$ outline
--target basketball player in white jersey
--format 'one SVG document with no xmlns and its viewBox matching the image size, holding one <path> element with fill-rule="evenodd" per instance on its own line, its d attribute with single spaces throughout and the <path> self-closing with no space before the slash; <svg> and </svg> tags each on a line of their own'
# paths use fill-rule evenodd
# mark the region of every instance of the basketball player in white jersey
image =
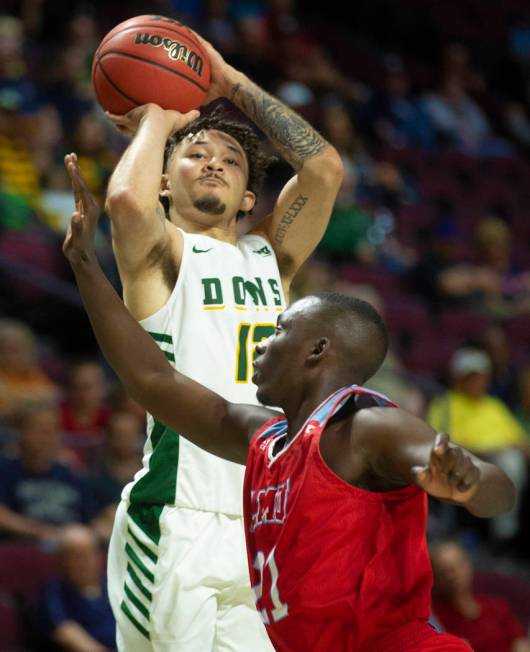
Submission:
<svg viewBox="0 0 530 652">
<path fill-rule="evenodd" d="M 255 345 L 273 332 L 277 314 L 285 308 L 291 279 L 322 237 L 343 177 L 340 156 L 306 121 L 226 63 L 208 42 L 204 42 L 212 65 L 212 80 L 207 102 L 224 96 L 252 120 L 295 171 L 280 194 L 273 210 L 254 231 L 237 239 L 236 218 L 252 210 L 264 167 L 257 139 L 248 125 L 218 123 L 215 118 L 201 122 L 196 111 L 184 115 L 149 104 L 112 120 L 134 136 L 109 182 L 106 207 L 111 220 L 113 245 L 127 306 L 180 371 L 234 402 L 257 403 L 251 379 L 251 364 Z M 255 608 L 248 580 L 242 519 L 243 467 L 212 456 L 148 416 L 148 435 L 142 469 L 123 493 L 109 552 L 109 593 L 118 624 L 119 650 L 169 652 L 260 652 L 272 649 Z M 169 220 L 160 204 L 159 195 L 165 198 Z"/>
</svg>

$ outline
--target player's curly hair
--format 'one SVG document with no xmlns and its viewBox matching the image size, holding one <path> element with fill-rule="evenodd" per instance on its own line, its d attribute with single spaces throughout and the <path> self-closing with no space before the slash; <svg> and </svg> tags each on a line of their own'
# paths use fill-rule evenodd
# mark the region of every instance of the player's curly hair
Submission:
<svg viewBox="0 0 530 652">
<path fill-rule="evenodd" d="M 259 138 L 256 132 L 249 124 L 231 119 L 223 106 L 219 105 L 211 112 L 196 119 L 177 132 L 167 141 L 164 153 L 164 172 L 176 147 L 187 135 L 197 133 L 203 130 L 214 130 L 223 131 L 239 142 L 245 153 L 248 161 L 249 173 L 247 188 L 258 197 L 263 185 L 267 169 L 276 158 L 267 154 L 261 147 Z M 242 211 L 238 211 L 237 218 L 243 217 L 246 213 Z"/>
</svg>

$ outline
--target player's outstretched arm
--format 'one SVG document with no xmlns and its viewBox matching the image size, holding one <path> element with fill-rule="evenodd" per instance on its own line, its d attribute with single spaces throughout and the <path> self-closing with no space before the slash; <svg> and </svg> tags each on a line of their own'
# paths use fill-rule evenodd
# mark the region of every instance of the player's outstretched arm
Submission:
<svg viewBox="0 0 530 652">
<path fill-rule="evenodd" d="M 243 74 L 227 64 L 210 43 L 201 38 L 210 58 L 212 73 L 212 83 L 208 101 L 220 97 L 227 97 L 263 131 L 276 149 L 297 173 L 286 185 L 280 194 L 273 212 L 256 230 L 269 239 L 277 254 L 283 278 L 288 284 L 302 263 L 307 259 L 321 239 L 327 226 L 335 200 L 343 179 L 343 164 L 338 152 L 304 119 L 278 99 L 269 94 Z"/>
<path fill-rule="evenodd" d="M 249 438 L 261 424 L 277 414 L 264 408 L 231 404 L 215 393 L 175 371 L 152 339 L 130 314 L 102 271 L 95 253 L 93 241 L 100 209 L 92 199 L 72 158 L 66 157 L 66 165 L 72 180 L 76 207 L 62 248 L 70 263 L 96 337 L 104 354 L 131 396 L 139 402 L 158 420 L 184 435 L 197 445 L 214 454 L 235 462 L 244 464 L 247 457 Z"/>
<path fill-rule="evenodd" d="M 451 442 L 447 433 L 435 433 L 424 421 L 401 409 L 374 408 L 360 411 L 355 420 L 368 451 L 369 463 L 373 471 L 390 482 L 400 485 L 415 483 L 436 499 L 466 507 L 473 515 L 481 517 L 491 517 L 511 509 L 515 500 L 515 489 L 512 482 L 498 466 L 483 461 L 465 449 Z"/>
</svg>

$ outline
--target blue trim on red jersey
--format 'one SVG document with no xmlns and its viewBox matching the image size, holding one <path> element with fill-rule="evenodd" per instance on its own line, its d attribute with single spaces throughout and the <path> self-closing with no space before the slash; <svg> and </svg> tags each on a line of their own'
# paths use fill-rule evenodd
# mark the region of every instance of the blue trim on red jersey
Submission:
<svg viewBox="0 0 530 652">
<path fill-rule="evenodd" d="M 288 425 L 287 420 L 284 416 L 280 421 L 276 421 L 266 428 L 262 433 L 258 435 L 258 439 L 261 440 L 269 437 L 278 435 L 283 434 L 286 432 Z"/>
<path fill-rule="evenodd" d="M 337 390 L 321 403 L 310 416 L 306 421 L 301 430 L 302 432 L 310 421 L 317 422 L 321 427 L 332 416 L 342 408 L 352 395 L 367 395 L 374 399 L 375 404 L 379 406 L 397 407 L 397 405 L 382 393 L 357 385 L 352 385 Z M 285 434 L 288 426 L 287 419 L 281 416 L 276 418 L 268 427 L 265 423 L 265 429 L 257 435 L 257 439 L 262 440 L 274 436 Z"/>
<path fill-rule="evenodd" d="M 397 407 L 396 404 L 383 394 L 357 385 L 353 385 L 348 387 L 342 388 L 334 393 L 319 406 L 308 419 L 306 423 L 310 421 L 315 421 L 321 426 L 342 408 L 352 395 L 367 395 L 373 398 L 377 406 Z"/>
</svg>

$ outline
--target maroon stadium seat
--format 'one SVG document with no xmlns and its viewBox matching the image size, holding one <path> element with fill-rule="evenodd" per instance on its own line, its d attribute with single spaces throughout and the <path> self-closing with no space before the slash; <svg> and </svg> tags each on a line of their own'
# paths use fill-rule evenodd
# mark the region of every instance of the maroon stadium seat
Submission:
<svg viewBox="0 0 530 652">
<path fill-rule="evenodd" d="M 526 630 L 530 625 L 530 588 L 527 583 L 515 576 L 503 574 L 493 571 L 476 571 L 474 575 L 474 590 L 478 593 L 491 594 L 503 599 L 508 602 L 522 622 Z"/>
<path fill-rule="evenodd" d="M 483 335 L 484 331 L 490 323 L 489 317 L 474 311 L 462 310 L 456 311 L 447 311 L 442 313 L 439 318 L 439 325 L 441 332 L 449 336 L 457 338 L 479 339 Z"/>
<path fill-rule="evenodd" d="M 36 594 L 41 584 L 54 576 L 56 572 L 56 562 L 53 556 L 44 552 L 32 545 L 8 542 L 0 544 L 0 587 L 7 592 L 22 599 L 31 600 Z"/>
<path fill-rule="evenodd" d="M 21 645 L 20 634 L 20 626 L 18 613 L 14 602 L 10 596 L 6 594 L 0 594 L 0 649 L 4 652 L 15 652 L 20 649 Z"/>
</svg>

